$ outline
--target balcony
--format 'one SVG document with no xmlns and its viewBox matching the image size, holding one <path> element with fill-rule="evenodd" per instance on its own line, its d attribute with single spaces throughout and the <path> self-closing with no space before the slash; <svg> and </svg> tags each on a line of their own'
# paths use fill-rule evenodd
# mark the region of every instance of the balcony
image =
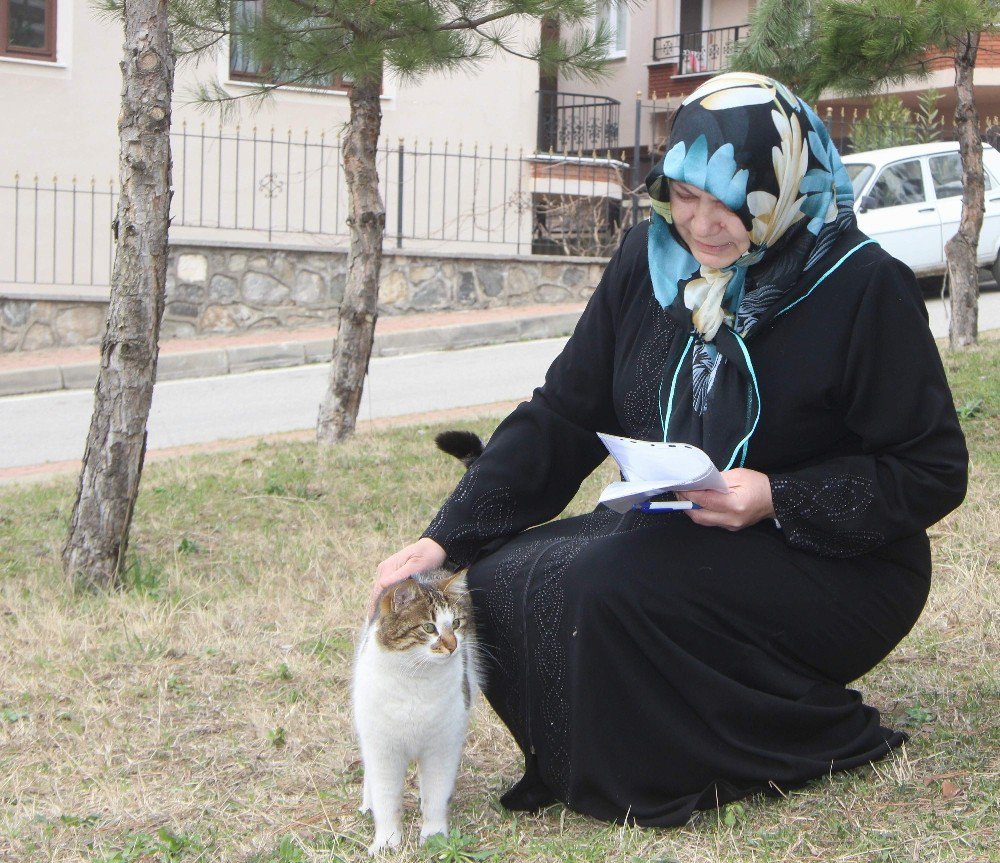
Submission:
<svg viewBox="0 0 1000 863">
<path fill-rule="evenodd" d="M 656 37 L 653 42 L 653 63 L 673 63 L 678 68 L 674 75 L 715 74 L 726 69 L 729 57 L 733 52 L 740 40 L 746 38 L 749 32 L 749 24 L 731 26 L 707 30 Z"/>
<path fill-rule="evenodd" d="M 606 152 L 618 148 L 620 104 L 618 100 L 599 96 L 543 90 L 538 92 L 538 113 L 537 146 L 539 152 L 581 153 Z"/>
</svg>

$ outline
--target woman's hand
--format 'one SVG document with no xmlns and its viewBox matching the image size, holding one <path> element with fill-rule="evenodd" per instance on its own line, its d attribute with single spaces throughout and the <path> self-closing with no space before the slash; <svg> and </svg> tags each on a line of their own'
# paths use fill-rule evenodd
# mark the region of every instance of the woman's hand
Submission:
<svg viewBox="0 0 1000 863">
<path fill-rule="evenodd" d="M 427 537 L 423 537 L 416 542 L 403 548 L 379 564 L 368 608 L 369 619 L 374 612 L 378 597 L 386 588 L 412 575 L 440 568 L 445 562 L 447 556 L 445 551 L 439 544 Z"/>
<path fill-rule="evenodd" d="M 728 494 L 709 490 L 681 492 L 677 494 L 678 499 L 686 499 L 698 504 L 701 509 L 683 511 L 691 520 L 700 525 L 721 527 L 731 531 L 737 531 L 765 519 L 774 517 L 774 512 L 769 479 L 765 474 L 748 469 L 738 468 L 721 473 L 730 490 Z"/>
</svg>

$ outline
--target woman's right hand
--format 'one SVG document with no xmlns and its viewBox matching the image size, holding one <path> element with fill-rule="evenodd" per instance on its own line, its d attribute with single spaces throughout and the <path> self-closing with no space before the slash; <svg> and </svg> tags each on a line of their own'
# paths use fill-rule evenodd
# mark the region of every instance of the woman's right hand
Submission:
<svg viewBox="0 0 1000 863">
<path fill-rule="evenodd" d="M 416 542 L 403 548 L 379 564 L 368 608 L 368 615 L 370 619 L 375 610 L 377 599 L 386 588 L 412 575 L 440 568 L 445 563 L 447 555 L 443 547 L 428 537 L 423 537 Z"/>
</svg>

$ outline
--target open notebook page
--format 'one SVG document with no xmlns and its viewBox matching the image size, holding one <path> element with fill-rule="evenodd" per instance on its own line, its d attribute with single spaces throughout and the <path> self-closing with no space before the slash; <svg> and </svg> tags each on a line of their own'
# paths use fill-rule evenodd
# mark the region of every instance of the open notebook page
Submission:
<svg viewBox="0 0 1000 863">
<path fill-rule="evenodd" d="M 617 512 L 626 512 L 635 504 L 667 492 L 710 489 L 727 493 L 728 487 L 719 472 L 705 452 L 689 444 L 642 441 L 598 432 L 600 438 L 618 465 L 625 481 L 612 483 L 602 491 L 599 501 Z"/>
</svg>

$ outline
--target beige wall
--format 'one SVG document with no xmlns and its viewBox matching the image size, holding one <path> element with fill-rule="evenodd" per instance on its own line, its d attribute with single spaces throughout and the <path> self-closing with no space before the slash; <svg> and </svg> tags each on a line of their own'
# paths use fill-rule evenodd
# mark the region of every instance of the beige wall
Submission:
<svg viewBox="0 0 1000 863">
<path fill-rule="evenodd" d="M 749 5 L 747 0 L 711 0 L 711 7 L 708 27 L 711 29 L 746 24 L 749 11 Z"/>
<path fill-rule="evenodd" d="M 75 175 L 84 183 L 94 173 L 102 184 L 117 171 L 117 119 L 121 84 L 119 67 L 122 39 L 120 26 L 95 17 L 88 0 L 59 0 L 56 64 L 0 59 L 0 184 L 11 184 L 14 172 L 20 170 L 22 184 L 38 172 L 45 183 L 56 173 L 62 185 Z M 383 139 L 395 143 L 397 138 L 473 143 L 533 147 L 535 138 L 537 65 L 504 55 L 473 70 L 447 76 L 431 76 L 414 86 L 387 82 L 383 110 Z M 257 112 L 242 111 L 242 125 L 267 129 L 273 125 L 280 136 L 290 128 L 297 134 L 308 128 L 311 134 L 335 135 L 349 114 L 346 94 L 282 92 Z M 225 62 L 216 59 L 178 65 L 175 86 L 174 128 L 179 129 L 183 120 L 196 127 L 204 121 L 210 129 L 218 125 L 217 117 L 190 104 L 193 83 L 225 71 Z M 228 89 L 235 94 L 247 90 L 235 84 Z"/>
</svg>

